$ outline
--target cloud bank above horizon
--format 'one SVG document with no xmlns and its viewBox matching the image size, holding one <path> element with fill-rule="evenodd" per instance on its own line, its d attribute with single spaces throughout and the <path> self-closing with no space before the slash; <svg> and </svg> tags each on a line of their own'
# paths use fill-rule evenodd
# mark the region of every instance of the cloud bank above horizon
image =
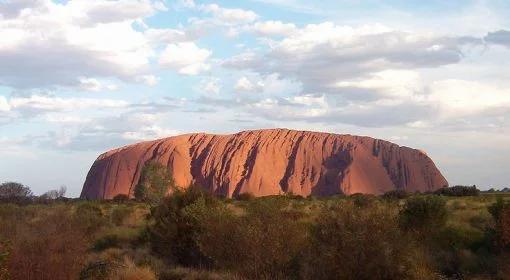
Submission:
<svg viewBox="0 0 510 280">
<path fill-rule="evenodd" d="M 326 1 L 319 7 L 300 0 L 254 0 L 241 3 L 225 1 L 101 0 L 0 0 L 0 181 L 14 180 L 27 183 L 37 194 L 65 183 L 72 195 L 78 195 L 88 169 L 99 153 L 112 148 L 140 141 L 190 132 L 229 133 L 242 130 L 279 127 L 339 133 L 367 135 L 427 151 L 451 184 L 476 184 L 484 188 L 509 186 L 510 182 L 510 78 L 510 4 L 505 1 L 392 1 Z"/>
</svg>

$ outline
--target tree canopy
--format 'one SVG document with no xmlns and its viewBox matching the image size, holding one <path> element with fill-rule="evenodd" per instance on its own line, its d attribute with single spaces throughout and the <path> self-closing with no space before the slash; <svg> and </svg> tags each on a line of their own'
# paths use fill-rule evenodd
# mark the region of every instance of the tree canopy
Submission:
<svg viewBox="0 0 510 280">
<path fill-rule="evenodd" d="M 154 202 L 158 201 L 165 196 L 170 188 L 175 188 L 175 184 L 173 179 L 170 173 L 166 167 L 159 163 L 154 161 L 150 161 L 145 165 L 143 169 L 138 183 L 135 187 L 134 192 L 135 199 Z"/>
<path fill-rule="evenodd" d="M 23 185 L 23 184 L 15 182 L 6 182 L 1 184 L 0 185 L 0 198 L 21 198 L 28 197 L 32 196 L 32 192 L 29 187 Z"/>
</svg>

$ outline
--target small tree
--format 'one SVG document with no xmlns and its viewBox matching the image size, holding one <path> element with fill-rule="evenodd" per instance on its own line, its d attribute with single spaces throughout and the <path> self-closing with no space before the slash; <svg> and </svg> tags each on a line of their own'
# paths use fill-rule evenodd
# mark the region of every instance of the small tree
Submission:
<svg viewBox="0 0 510 280">
<path fill-rule="evenodd" d="M 134 189 L 134 195 L 135 199 L 139 200 L 141 201 L 146 200 L 147 196 L 147 189 L 144 184 L 140 184 L 140 183 L 136 185 Z"/>
<path fill-rule="evenodd" d="M 67 190 L 67 188 L 65 185 L 61 185 L 59 189 L 51 190 L 41 195 L 41 198 L 46 199 L 53 200 L 61 198 L 63 198 Z"/>
<path fill-rule="evenodd" d="M 134 187 L 134 195 L 136 199 L 146 201 L 152 202 L 156 202 L 166 195 L 170 187 L 171 188 L 175 188 L 174 180 L 166 167 L 155 161 L 151 161 L 146 164 L 142 170 L 138 184 Z"/>
<path fill-rule="evenodd" d="M 16 198 L 23 198 L 30 197 L 32 194 L 31 190 L 27 187 L 20 183 L 14 182 L 6 182 L 1 184 L 0 185 L 0 198 L 5 198 L 9 199 Z"/>
</svg>

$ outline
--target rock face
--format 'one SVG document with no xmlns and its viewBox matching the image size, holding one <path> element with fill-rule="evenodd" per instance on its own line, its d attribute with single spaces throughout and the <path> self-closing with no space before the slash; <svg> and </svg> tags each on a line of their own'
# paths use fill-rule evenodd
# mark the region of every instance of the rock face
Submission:
<svg viewBox="0 0 510 280">
<path fill-rule="evenodd" d="M 359 193 L 380 194 L 393 189 L 402 189 L 408 191 L 431 191 L 449 185 L 430 158 L 424 153 L 418 150 L 400 146 L 386 141 L 365 137 L 280 129 L 245 131 L 233 135 L 189 134 L 135 144 L 109 151 L 99 156 L 92 166 L 88 174 L 81 194 L 81 198 L 96 199 L 109 199 L 118 194 L 127 194 L 132 196 L 142 169 L 147 161 L 158 161 L 170 170 L 178 186 L 187 187 L 194 181 L 216 194 L 231 197 L 243 193 L 250 193 L 256 196 L 260 196 L 290 193 L 306 196 L 311 194 L 322 196 L 342 193 L 347 194 Z"/>
</svg>

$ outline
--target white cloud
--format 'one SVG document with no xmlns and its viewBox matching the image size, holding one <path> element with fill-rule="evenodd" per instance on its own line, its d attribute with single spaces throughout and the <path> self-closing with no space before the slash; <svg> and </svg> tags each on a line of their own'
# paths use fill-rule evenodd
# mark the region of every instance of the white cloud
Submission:
<svg viewBox="0 0 510 280">
<path fill-rule="evenodd" d="M 64 98 L 51 96 L 35 95 L 27 97 L 12 97 L 7 101 L 10 111 L 24 113 L 32 113 L 32 114 L 44 112 L 66 111 L 70 112 L 81 109 L 94 108 L 120 108 L 127 107 L 129 103 L 122 100 L 105 99 L 85 98 Z"/>
<path fill-rule="evenodd" d="M 460 80 L 438 80 L 427 86 L 416 72 L 400 70 L 380 72 L 365 80 L 361 79 L 354 82 L 346 82 L 336 85 L 345 91 L 353 88 L 358 89 L 347 94 L 362 94 L 362 89 L 370 90 L 374 97 L 370 99 L 353 97 L 337 94 L 303 94 L 280 98 L 268 96 L 262 96 L 258 99 L 246 99 L 229 102 L 225 100 L 215 104 L 227 107 L 238 106 L 242 108 L 248 108 L 251 114 L 271 120 L 317 122 L 335 124 L 341 123 L 355 125 L 359 127 L 369 127 L 400 126 L 415 129 L 445 129 L 449 130 L 482 129 L 496 130 L 508 127 L 508 121 L 510 117 L 510 87 L 498 87 L 488 83 Z M 238 82 L 238 88 L 254 90 L 254 82 L 243 76 Z"/>
<path fill-rule="evenodd" d="M 144 74 L 149 70 L 149 59 L 155 54 L 144 34 L 133 27 L 133 23 L 153 14 L 162 7 L 159 2 L 122 0 L 117 2 L 101 0 L 96 1 L 74 0 L 63 3 L 40 1 L 25 1 L 22 6 L 12 2 L 4 3 L 0 12 L 8 14 L 8 17 L 0 17 L 0 71 L 0 84 L 21 88 L 29 88 L 55 86 L 80 86 L 80 77 L 95 78 L 117 78 L 131 82 L 136 76 Z"/>
<path fill-rule="evenodd" d="M 118 89 L 118 86 L 114 84 L 104 84 L 102 83 L 98 80 L 94 78 L 88 78 L 82 77 L 84 78 L 79 78 L 80 85 L 79 86 L 80 89 L 88 91 L 95 91 L 95 92 L 104 90 L 113 91 Z"/>
<path fill-rule="evenodd" d="M 268 95 L 280 95 L 280 96 L 299 93 L 301 90 L 301 85 L 293 81 L 281 78 L 279 74 L 275 73 L 270 74 L 262 76 L 257 74 L 252 74 L 247 76 L 243 76 L 239 78 L 234 86 L 234 90 L 237 92 L 257 92 L 262 93 Z"/>
<path fill-rule="evenodd" d="M 379 24 L 354 27 L 338 25 L 330 22 L 326 22 L 319 24 L 310 24 L 305 26 L 279 41 L 274 41 L 268 53 L 256 54 L 249 52 L 226 60 L 223 65 L 239 69 L 249 69 L 262 75 L 269 73 L 279 73 L 282 78 L 296 80 L 302 83 L 304 92 L 338 92 L 334 84 L 351 81 L 355 79 L 364 79 L 379 72 L 390 70 L 410 70 L 428 67 L 438 67 L 459 62 L 462 57 L 461 46 L 464 41 L 459 38 L 440 37 L 427 33 L 413 33 L 395 30 Z"/>
<path fill-rule="evenodd" d="M 130 111 L 143 110 L 148 111 L 152 110 L 157 111 L 165 105 L 161 105 L 157 108 L 152 104 L 143 105 L 130 103 L 124 100 L 120 100 L 101 98 L 89 98 L 75 97 L 67 98 L 50 95 L 33 94 L 29 96 L 12 96 L 8 99 L 0 95 L 0 126 L 7 124 L 14 125 L 20 125 L 27 120 L 34 120 L 43 122 L 41 126 L 34 128 L 34 131 L 49 128 L 48 124 L 65 125 L 76 125 L 105 114 L 119 114 L 123 112 Z"/>
<path fill-rule="evenodd" d="M 212 13 L 216 19 L 221 21 L 226 24 L 238 24 L 247 23 L 255 21 L 258 17 L 258 15 L 252 11 L 248 10 L 238 9 L 234 9 L 221 7 L 216 4 L 209 4 L 207 5 L 201 5 L 200 10 L 208 13 Z"/>
<path fill-rule="evenodd" d="M 249 78 L 242 76 L 244 77 L 239 78 L 234 87 L 234 89 L 238 92 L 255 92 L 260 91 L 262 90 L 264 85 L 260 81 L 255 83 L 254 83 L 248 79 Z"/>
<path fill-rule="evenodd" d="M 166 8 L 162 2 L 158 1 L 152 2 L 148 0 L 124 0 L 112 1 L 98 0 L 94 1 L 84 0 L 73 0 L 69 2 L 69 9 L 75 14 L 77 19 L 81 19 L 81 22 L 85 24 L 90 24 L 109 23 L 134 20 L 149 16 L 153 14 L 158 10 L 166 11 Z"/>
<path fill-rule="evenodd" d="M 392 141 L 405 141 L 409 139 L 409 137 L 404 135 L 405 136 L 400 136 L 392 135 L 394 136 L 390 136 L 389 139 Z"/>
<path fill-rule="evenodd" d="M 449 80 L 435 81 L 430 87 L 429 101 L 440 106 L 442 114 L 446 117 L 457 117 L 476 114 L 490 109 L 505 108 L 510 109 L 510 88 L 503 88 L 474 81 L 460 80 Z"/>
<path fill-rule="evenodd" d="M 219 78 L 215 78 L 211 77 L 212 78 L 208 78 L 201 81 L 199 87 L 198 85 L 198 90 L 206 93 L 219 94 L 221 89 L 220 80 Z"/>
<path fill-rule="evenodd" d="M 162 28 L 158 29 L 154 28 L 148 28 L 144 33 L 147 39 L 151 42 L 157 44 L 172 44 L 180 42 L 192 41 L 194 38 L 184 30 L 169 28 Z"/>
<path fill-rule="evenodd" d="M 78 124 L 76 123 L 68 126 L 64 126 L 62 130 L 50 133 L 44 139 L 41 144 L 50 146 L 61 149 L 84 150 L 93 150 L 101 151 L 135 142 L 167 137 L 179 134 L 179 131 L 158 125 L 157 122 L 161 116 L 157 114 L 134 112 L 130 111 L 116 116 L 111 116 L 96 118 Z"/>
<path fill-rule="evenodd" d="M 478 44 L 479 40 L 472 38 L 441 37 L 428 32 L 409 32 L 396 30 L 379 24 L 354 27 L 325 22 L 320 24 L 310 24 L 294 30 L 281 40 L 272 40 L 267 53 L 248 51 L 224 61 L 223 66 L 248 71 L 253 74 L 242 77 L 235 86 L 237 90 L 266 92 L 271 76 L 273 81 L 283 81 L 296 85 L 295 90 L 287 93 L 295 96 L 296 100 L 290 98 L 276 99 L 264 96 L 256 103 L 244 101 L 236 103 L 241 106 L 252 106 L 254 115 L 259 115 L 271 120 L 300 120 L 314 122 L 353 124 L 359 126 L 395 126 L 402 125 L 415 128 L 422 128 L 432 123 L 439 126 L 451 122 L 456 113 L 473 118 L 478 114 L 486 114 L 486 110 L 497 106 L 507 106 L 507 89 L 486 86 L 490 83 L 469 84 L 457 83 L 431 79 L 425 73 L 431 73 L 431 69 L 459 63 L 464 56 L 463 51 L 466 44 Z M 319 98 L 324 102 L 304 103 L 297 102 L 302 96 Z M 498 125 L 502 122 L 488 117 L 484 121 Z M 483 100 L 483 95 L 492 101 Z M 499 112 L 507 112 L 500 107 Z M 478 126 L 482 121 L 475 121 Z"/>
<path fill-rule="evenodd" d="M 257 22 L 250 28 L 257 33 L 264 36 L 287 36 L 291 34 L 297 30 L 295 24 L 291 23 L 284 23 L 280 21 L 265 21 L 261 22 Z"/>
<path fill-rule="evenodd" d="M 122 133 L 121 136 L 123 139 L 131 141 L 143 141 L 152 140 L 160 138 L 174 136 L 180 133 L 178 130 L 162 128 L 162 127 L 155 125 L 151 125 L 147 126 L 140 127 L 140 131 L 127 131 Z"/>
<path fill-rule="evenodd" d="M 287 97 L 282 99 L 268 98 L 263 99 L 258 102 L 251 104 L 247 106 L 251 113 L 268 119 L 283 120 L 303 120 L 307 119 L 311 120 L 314 118 L 321 117 L 327 114 L 329 110 L 329 105 L 324 96 L 306 95 L 301 96 Z"/>
<path fill-rule="evenodd" d="M 0 112 L 5 111 L 3 112 L 8 111 L 10 110 L 10 106 L 7 101 L 7 100 L 4 96 L 0 96 Z"/>
<path fill-rule="evenodd" d="M 159 78 L 153 75 L 143 75 L 135 78 L 135 79 L 137 82 L 141 82 L 149 86 L 154 86 L 158 84 L 159 80 Z"/>
<path fill-rule="evenodd" d="M 250 10 L 235 8 L 227 8 L 214 4 L 197 4 L 193 1 L 181 1 L 176 6 L 190 9 L 209 16 L 201 17 L 192 17 L 188 19 L 189 25 L 185 28 L 161 30 L 155 32 L 151 31 L 149 35 L 154 39 L 158 38 L 164 40 L 172 39 L 177 40 L 168 43 L 174 43 L 193 40 L 211 33 L 217 33 L 231 38 L 236 36 L 242 31 L 244 31 L 249 24 L 257 20 L 259 17 L 256 13 Z"/>
<path fill-rule="evenodd" d="M 74 125 L 86 123 L 91 121 L 91 118 L 89 118 L 82 116 L 77 116 L 71 115 L 66 112 L 50 112 L 44 116 L 43 119 L 48 122 L 50 123 L 54 123 L 68 125 Z"/>
<path fill-rule="evenodd" d="M 416 95 L 424 90 L 424 84 L 419 73 L 412 70 L 386 70 L 374 73 L 367 78 L 363 78 L 352 81 L 343 81 L 337 82 L 334 86 L 340 89 L 344 88 L 355 88 L 373 90 L 377 92 L 382 97 L 386 98 L 390 97 L 405 98 L 409 98 L 416 97 Z"/>
<path fill-rule="evenodd" d="M 210 69 L 210 65 L 206 62 L 212 52 L 203 48 L 199 48 L 195 43 L 189 42 L 184 43 L 169 44 L 161 55 L 159 62 L 162 66 L 176 70 L 178 73 L 186 75 L 196 75 Z"/>
<path fill-rule="evenodd" d="M 433 126 L 430 122 L 422 120 L 420 120 L 416 121 L 410 122 L 406 124 L 408 127 L 417 128 L 431 128 Z"/>
<path fill-rule="evenodd" d="M 193 1 L 195 0 L 180 0 L 179 3 L 181 5 L 184 7 L 189 8 L 195 8 L 196 6 L 195 2 Z"/>
</svg>

